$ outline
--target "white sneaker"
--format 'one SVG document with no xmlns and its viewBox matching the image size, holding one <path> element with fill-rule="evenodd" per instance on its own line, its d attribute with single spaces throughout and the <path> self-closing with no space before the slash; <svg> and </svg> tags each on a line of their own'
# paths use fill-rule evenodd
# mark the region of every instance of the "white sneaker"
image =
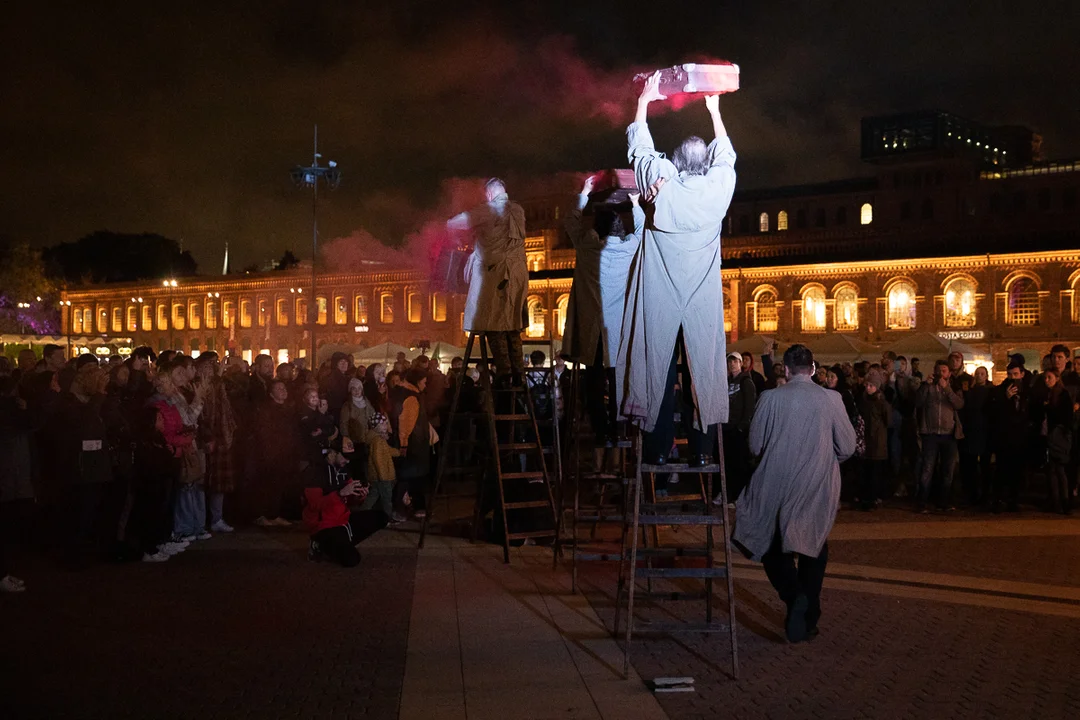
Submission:
<svg viewBox="0 0 1080 720">
<path fill-rule="evenodd" d="M 142 557 L 142 562 L 152 563 L 156 563 L 168 561 L 171 556 L 163 550 L 160 550 L 153 554 L 144 553 Z"/>
<path fill-rule="evenodd" d="M 179 536 L 179 540 L 183 542 L 190 543 L 196 540 L 197 536 L 194 534 L 188 534 L 180 537 Z"/>
<path fill-rule="evenodd" d="M 196 540 L 207 540 L 213 537 L 212 533 L 204 530 L 196 536 Z"/>
<path fill-rule="evenodd" d="M 281 527 L 291 527 L 293 523 L 288 520 L 281 517 L 278 517 L 269 522 L 274 526 Z"/>
<path fill-rule="evenodd" d="M 26 591 L 26 585 L 24 581 L 11 575 L 7 575 L 0 579 L 0 592 L 17 593 Z"/>
<path fill-rule="evenodd" d="M 234 528 L 222 520 L 212 523 L 211 529 L 213 532 L 222 533 L 229 533 L 234 531 Z"/>
<path fill-rule="evenodd" d="M 159 546 L 159 552 L 163 552 L 170 556 L 178 554 L 184 551 L 188 547 L 188 543 L 183 543 L 167 542 Z"/>
<path fill-rule="evenodd" d="M 261 516 L 255 520 L 255 524 L 260 527 L 273 527 L 275 524 L 275 522 L 269 519 L 264 516 Z"/>
</svg>

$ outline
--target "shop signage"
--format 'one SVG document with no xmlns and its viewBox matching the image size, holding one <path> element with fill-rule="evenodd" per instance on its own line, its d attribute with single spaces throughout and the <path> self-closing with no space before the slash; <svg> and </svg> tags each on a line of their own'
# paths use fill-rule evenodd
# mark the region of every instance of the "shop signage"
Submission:
<svg viewBox="0 0 1080 720">
<path fill-rule="evenodd" d="M 984 331 L 980 330 L 958 330 L 956 331 L 942 331 L 937 333 L 938 338 L 945 340 L 982 340 L 985 336 Z"/>
</svg>

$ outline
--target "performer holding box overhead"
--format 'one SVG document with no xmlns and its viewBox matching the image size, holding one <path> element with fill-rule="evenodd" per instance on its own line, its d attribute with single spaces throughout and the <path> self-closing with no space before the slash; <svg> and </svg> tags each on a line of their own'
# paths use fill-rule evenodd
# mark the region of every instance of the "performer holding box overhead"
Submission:
<svg viewBox="0 0 1080 720">
<path fill-rule="evenodd" d="M 523 315 L 528 285 L 528 272 L 524 242 L 525 236 L 525 216 L 521 206 L 509 200 L 504 184 L 496 177 L 486 182 L 485 191 L 486 203 L 472 211 L 461 213 L 448 221 L 447 226 L 453 230 L 474 230 L 475 248 L 465 264 L 465 281 L 469 284 L 464 317 L 465 332 L 483 332 L 490 345 L 499 381 L 521 383 L 523 378 L 524 362 L 520 333 L 525 326 Z"/>
<path fill-rule="evenodd" d="M 657 71 L 647 81 L 638 102 L 635 122 L 628 127 L 628 154 L 639 186 L 652 207 L 630 277 L 617 370 L 621 411 L 644 429 L 644 462 L 665 464 L 674 440 L 675 387 L 680 344 L 683 348 L 688 368 L 682 379 L 683 396 L 694 407 L 683 410 L 683 422 L 688 425 L 688 446 L 693 467 L 707 464 L 711 454 L 709 426 L 728 420 L 727 378 L 721 276 L 721 226 L 735 189 L 735 154 L 720 115 L 718 95 L 706 96 L 705 103 L 712 120 L 715 138 L 709 145 L 695 135 L 683 141 L 670 161 L 656 151 L 646 120 L 649 102 L 665 99 L 659 90 L 661 74 Z"/>
</svg>

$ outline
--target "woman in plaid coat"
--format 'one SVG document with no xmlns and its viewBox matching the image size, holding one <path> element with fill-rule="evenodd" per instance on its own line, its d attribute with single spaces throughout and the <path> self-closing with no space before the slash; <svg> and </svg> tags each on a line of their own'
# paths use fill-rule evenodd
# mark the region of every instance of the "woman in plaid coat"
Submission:
<svg viewBox="0 0 1080 720">
<path fill-rule="evenodd" d="M 218 356 L 213 350 L 200 355 L 195 362 L 200 382 L 209 384 L 209 389 L 205 396 L 205 403 L 200 422 L 199 429 L 207 455 L 207 475 L 206 480 L 211 516 L 211 532 L 230 532 L 234 529 L 223 520 L 224 494 L 234 492 L 236 468 L 234 445 L 237 427 L 229 397 L 221 377 L 221 369 Z"/>
</svg>

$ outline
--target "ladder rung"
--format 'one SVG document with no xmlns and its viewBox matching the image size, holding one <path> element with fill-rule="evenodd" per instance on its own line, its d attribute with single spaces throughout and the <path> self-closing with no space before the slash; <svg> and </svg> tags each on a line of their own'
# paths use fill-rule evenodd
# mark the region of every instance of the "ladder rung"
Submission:
<svg viewBox="0 0 1080 720">
<path fill-rule="evenodd" d="M 508 534 L 507 538 L 511 540 L 522 539 L 535 538 L 554 537 L 556 534 L 554 529 L 548 530 L 513 533 Z"/>
<path fill-rule="evenodd" d="M 635 589 L 635 598 L 645 598 L 653 600 L 667 600 L 671 601 L 694 600 L 701 600 L 708 598 L 708 593 L 704 591 L 672 591 L 668 592 L 655 590 L 651 591 Z M 623 588 L 622 593 L 624 596 L 627 592 L 628 588 Z"/>
<path fill-rule="evenodd" d="M 651 515 L 639 516 L 638 523 L 642 525 L 721 525 L 725 524 L 725 518 L 721 515 L 689 515 L 674 514 L 670 515 Z"/>
<path fill-rule="evenodd" d="M 712 554 L 705 548 L 682 547 L 650 548 L 639 547 L 637 550 L 638 557 L 708 557 Z"/>
<path fill-rule="evenodd" d="M 596 523 L 601 522 L 622 523 L 624 520 L 624 516 L 620 515 L 579 515 L 576 520 L 580 523 Z"/>
<path fill-rule="evenodd" d="M 520 421 L 528 420 L 532 417 L 526 413 L 519 414 L 496 414 L 494 418 L 498 421 Z"/>
<path fill-rule="evenodd" d="M 725 566 L 709 568 L 678 567 L 672 568 L 655 568 L 639 567 L 634 569 L 634 578 L 723 578 L 728 574 Z"/>
<path fill-rule="evenodd" d="M 582 473 L 582 479 L 595 480 L 626 481 L 626 478 L 610 473 Z"/>
<path fill-rule="evenodd" d="M 577 559 L 587 561 L 620 561 L 622 558 L 621 553 L 617 552 L 609 553 L 591 552 L 580 550 L 575 550 L 574 553 Z"/>
<path fill-rule="evenodd" d="M 526 442 L 522 443 L 500 443 L 498 446 L 500 450 L 525 450 L 529 449 L 536 450 L 539 446 L 535 443 L 529 443 Z"/>
<path fill-rule="evenodd" d="M 535 508 L 542 508 L 549 507 L 550 505 L 549 501 L 543 500 L 536 501 L 532 501 L 512 502 L 504 503 L 504 507 L 508 510 Z"/>
<path fill-rule="evenodd" d="M 686 474 L 715 473 L 719 473 L 719 465 L 715 464 L 711 464 L 692 468 L 686 463 L 675 463 L 661 465 L 641 464 L 641 473 L 670 474 Z"/>
<path fill-rule="evenodd" d="M 507 473 L 503 473 L 501 477 L 505 480 L 524 479 L 541 479 L 545 477 L 545 474 L 541 472 L 509 472 Z"/>
<path fill-rule="evenodd" d="M 685 514 L 706 514 L 708 509 L 702 501 L 700 496 L 689 496 L 676 499 L 672 499 L 668 502 L 664 502 L 659 500 L 655 503 L 641 503 L 639 513 L 645 515 L 651 514 L 674 513 L 681 511 Z"/>
<path fill-rule="evenodd" d="M 675 622 L 661 623 L 643 622 L 633 624 L 632 632 L 639 633 L 665 633 L 698 632 L 706 633 L 715 632 L 727 632 L 729 628 L 728 624 L 716 623 L 679 623 Z"/>
</svg>

